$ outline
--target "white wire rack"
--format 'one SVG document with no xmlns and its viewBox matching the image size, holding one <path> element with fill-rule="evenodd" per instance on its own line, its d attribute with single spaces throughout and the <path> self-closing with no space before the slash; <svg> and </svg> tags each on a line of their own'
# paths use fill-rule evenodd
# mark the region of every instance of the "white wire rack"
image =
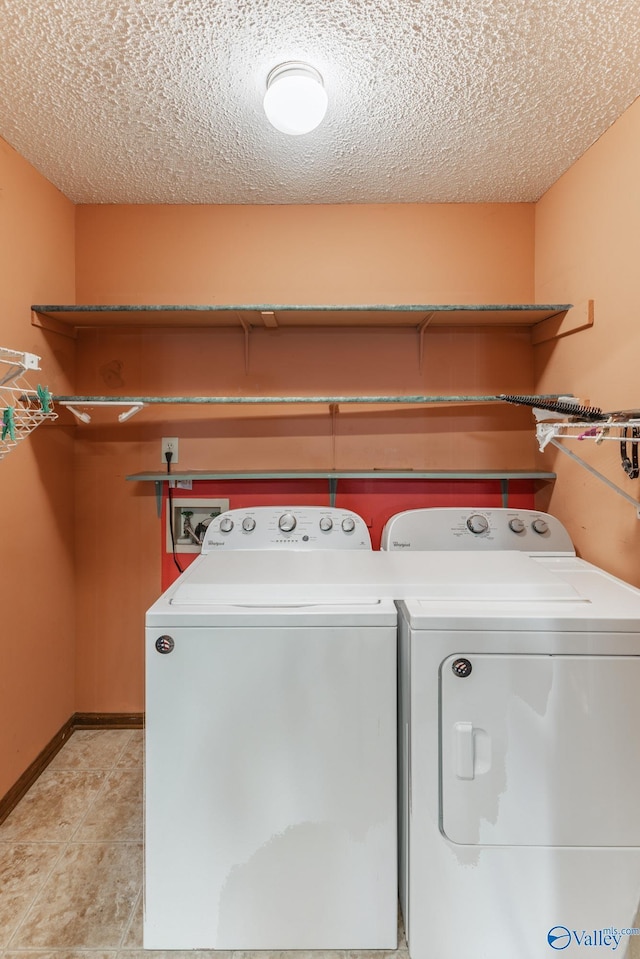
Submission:
<svg viewBox="0 0 640 959">
<path fill-rule="evenodd" d="M 39 385 L 34 389 L 28 381 L 27 371 L 38 371 L 40 357 L 34 354 L 14 351 L 0 346 L 0 460 L 43 422 L 57 418 L 50 395 L 47 389 Z"/>
<path fill-rule="evenodd" d="M 559 438 L 579 440 L 590 440 L 598 444 L 605 441 L 625 442 L 636 443 L 640 442 L 640 436 L 633 435 L 633 431 L 640 430 L 640 419 L 633 418 L 624 420 L 611 420 L 576 422 L 538 422 L 536 429 L 538 444 L 541 451 L 555 438 Z"/>
<path fill-rule="evenodd" d="M 598 421 L 572 422 L 561 420 L 554 422 L 537 422 L 536 435 L 540 451 L 551 445 L 578 464 L 633 506 L 637 517 L 640 521 L 640 503 L 637 498 L 622 488 L 572 450 L 567 448 L 561 440 L 591 441 L 597 444 L 613 441 L 624 447 L 626 457 L 628 443 L 630 449 L 640 444 L 640 420 L 634 416 L 627 418 L 621 418 L 616 414 L 612 414 L 610 419 Z M 533 411 L 541 416 L 548 416 L 547 411 Z M 637 470 L 627 474 L 632 478 L 636 478 L 638 474 Z M 635 460 L 633 465 L 637 465 L 637 455 L 632 454 Z M 627 464 L 631 466 L 631 459 L 626 459 Z"/>
</svg>

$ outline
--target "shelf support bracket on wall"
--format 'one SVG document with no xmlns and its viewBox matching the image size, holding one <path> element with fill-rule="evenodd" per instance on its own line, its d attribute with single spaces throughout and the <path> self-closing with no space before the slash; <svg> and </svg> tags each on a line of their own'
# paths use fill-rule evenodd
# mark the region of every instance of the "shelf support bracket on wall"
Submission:
<svg viewBox="0 0 640 959">
<path fill-rule="evenodd" d="M 339 405 L 336 403 L 329 403 L 329 411 L 331 419 L 331 459 L 332 469 L 335 469 L 336 465 L 336 442 L 337 422 L 337 418 L 339 411 Z M 334 500 L 330 503 L 333 507 L 335 504 L 335 488 L 333 494 Z"/>
<path fill-rule="evenodd" d="M 590 299 L 574 306 L 568 311 L 561 311 L 557 314 L 539 322 L 531 328 L 531 341 L 534 346 L 545 342 L 554 340 L 593 327 L 594 323 L 594 300 Z"/>
<path fill-rule="evenodd" d="M 249 372 L 250 352 L 250 336 L 252 328 L 250 323 L 249 323 L 240 315 L 239 320 L 244 333 L 244 371 L 246 376 Z"/>
<path fill-rule="evenodd" d="M 424 343 L 424 334 L 435 314 L 432 312 L 425 315 L 425 316 L 417 328 L 418 338 L 418 362 L 420 373 L 423 367 Z"/>
<path fill-rule="evenodd" d="M 552 445 L 580 465 L 628 502 L 632 504 L 636 513 L 636 518 L 640 520 L 640 504 L 637 499 L 631 496 L 604 475 L 589 464 L 585 462 L 582 458 L 564 446 L 554 436 L 547 441 Z"/>
<path fill-rule="evenodd" d="M 336 502 L 338 482 L 338 476 L 333 476 L 328 479 L 329 487 L 329 504 L 332 509 L 336 506 Z"/>
<path fill-rule="evenodd" d="M 100 397 L 94 404 L 88 403 L 83 403 L 80 405 L 97 405 L 101 407 L 112 406 L 118 407 L 125 406 L 129 408 L 118 415 L 118 422 L 125 422 L 131 418 L 137 413 L 144 408 L 145 403 L 141 400 L 137 401 L 127 401 L 123 402 L 115 400 L 111 401 Z M 80 422 L 91 423 L 91 416 L 89 413 L 80 411 L 75 403 L 63 401 L 60 405 L 68 409 Z"/>
</svg>

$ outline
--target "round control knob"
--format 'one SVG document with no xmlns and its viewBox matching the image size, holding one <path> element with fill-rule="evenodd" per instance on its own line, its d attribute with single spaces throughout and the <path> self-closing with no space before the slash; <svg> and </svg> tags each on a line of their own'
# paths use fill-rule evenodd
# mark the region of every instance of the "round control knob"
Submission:
<svg viewBox="0 0 640 959">
<path fill-rule="evenodd" d="M 471 662 L 465 658 L 459 658 L 454 661 L 452 665 L 452 670 L 455 676 L 462 678 L 467 678 L 471 673 L 473 668 Z"/>
<path fill-rule="evenodd" d="M 234 528 L 234 524 L 233 520 L 229 517 L 223 517 L 220 521 L 219 530 L 224 533 L 230 532 Z"/>
<path fill-rule="evenodd" d="M 278 521 L 278 525 L 279 529 L 285 532 L 289 532 L 295 529 L 297 523 L 296 519 L 292 513 L 285 513 L 280 516 Z"/>
<path fill-rule="evenodd" d="M 473 514 L 467 519 L 466 524 L 469 530 L 473 533 L 477 535 L 484 533 L 489 529 L 488 519 L 480 514 Z"/>
<path fill-rule="evenodd" d="M 333 527 L 333 522 L 331 518 L 326 516 L 322 516 L 319 522 L 320 529 L 323 531 L 330 531 Z"/>
<path fill-rule="evenodd" d="M 250 516 L 248 516 L 243 519 L 242 523 L 242 527 L 244 531 L 249 532 L 253 531 L 256 526 L 256 522 L 254 518 Z"/>
<path fill-rule="evenodd" d="M 532 526 L 533 530 L 538 534 L 541 535 L 548 533 L 549 529 L 548 523 L 544 519 L 540 518 L 533 519 Z"/>
<path fill-rule="evenodd" d="M 172 652 L 175 646 L 175 643 L 172 637 L 168 635 L 162 635 L 156 640 L 155 645 L 157 652 L 164 654 L 168 654 Z"/>
<path fill-rule="evenodd" d="M 353 517 L 347 516 L 342 521 L 341 525 L 344 532 L 348 533 L 354 531 L 355 527 L 355 521 Z"/>
<path fill-rule="evenodd" d="M 525 528 L 524 522 L 519 518 L 514 518 L 509 521 L 509 528 L 515 533 L 519 534 L 523 532 Z"/>
</svg>

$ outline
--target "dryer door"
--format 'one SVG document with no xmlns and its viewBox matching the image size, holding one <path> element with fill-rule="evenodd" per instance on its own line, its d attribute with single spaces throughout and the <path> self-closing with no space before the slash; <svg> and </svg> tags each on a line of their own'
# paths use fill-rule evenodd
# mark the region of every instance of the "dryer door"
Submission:
<svg viewBox="0 0 640 959">
<path fill-rule="evenodd" d="M 640 845 L 640 816 L 637 809 L 640 786 L 640 657 L 620 656 L 483 655 L 464 653 L 447 658 L 440 669 L 441 721 L 440 759 L 442 832 L 452 841 L 459 844 L 622 846 Z M 471 673 L 465 665 L 452 668 L 462 657 L 471 664 Z"/>
</svg>

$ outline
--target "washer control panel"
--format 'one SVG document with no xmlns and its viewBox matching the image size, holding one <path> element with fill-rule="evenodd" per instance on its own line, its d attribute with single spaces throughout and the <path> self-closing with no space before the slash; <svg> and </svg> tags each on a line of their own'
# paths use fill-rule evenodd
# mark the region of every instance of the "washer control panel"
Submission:
<svg viewBox="0 0 640 959">
<path fill-rule="evenodd" d="M 294 549 L 303 550 L 326 549 L 362 549 L 371 550 L 371 540 L 368 528 L 363 518 L 350 510 L 335 508 L 290 506 L 276 507 L 271 506 L 229 510 L 214 518 L 208 526 L 201 553 L 208 553 L 225 549 Z"/>
<path fill-rule="evenodd" d="M 559 520 L 549 514 L 525 509 L 427 508 L 402 512 L 390 518 L 382 533 L 381 548 L 388 551 L 437 550 L 512 550 L 540 554 L 574 556 L 575 550 L 568 533 Z"/>
</svg>

